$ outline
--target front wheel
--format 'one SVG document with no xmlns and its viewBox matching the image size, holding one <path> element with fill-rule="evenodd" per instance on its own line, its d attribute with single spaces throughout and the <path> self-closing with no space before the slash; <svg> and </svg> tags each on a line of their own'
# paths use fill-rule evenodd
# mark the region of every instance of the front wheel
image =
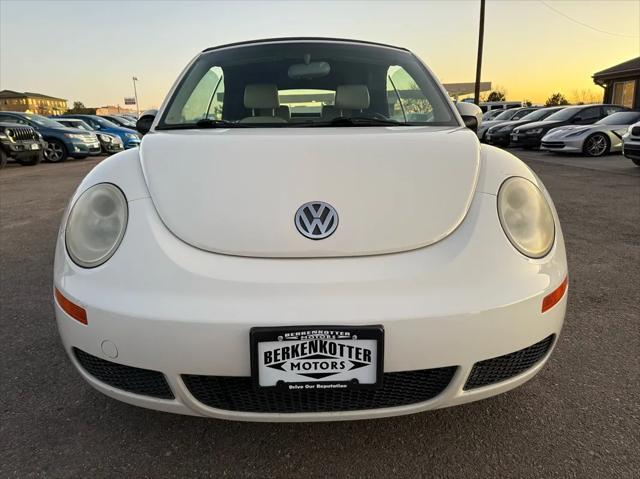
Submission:
<svg viewBox="0 0 640 479">
<path fill-rule="evenodd" d="M 598 157 L 602 156 L 608 152 L 610 147 L 609 140 L 607 136 L 601 133 L 597 133 L 588 137 L 585 141 L 583 147 L 583 153 L 590 157 Z"/>
<path fill-rule="evenodd" d="M 629 158 L 636 166 L 640 167 L 640 159 L 630 158 Z"/>
<path fill-rule="evenodd" d="M 8 161 L 8 156 L 4 151 L 0 149 L 0 169 L 3 169 L 6 165 Z"/>
<path fill-rule="evenodd" d="M 44 150 L 44 157 L 46 161 L 56 163 L 63 162 L 67 159 L 68 155 L 66 148 L 63 143 L 57 140 L 52 140 L 47 142 L 47 144 Z"/>
</svg>

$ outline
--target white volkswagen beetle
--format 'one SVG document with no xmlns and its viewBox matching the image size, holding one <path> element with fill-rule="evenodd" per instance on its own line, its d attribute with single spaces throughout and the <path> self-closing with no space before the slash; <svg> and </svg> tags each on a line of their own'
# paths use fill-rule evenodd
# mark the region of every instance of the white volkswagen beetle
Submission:
<svg viewBox="0 0 640 479">
<path fill-rule="evenodd" d="M 411 413 L 473 401 L 505 392 L 529 380 L 543 367 L 557 341 L 566 309 L 567 267 L 561 229 L 551 199 L 538 177 L 512 154 L 479 143 L 473 130 L 480 122 L 480 109 L 464 102 L 454 106 L 440 83 L 418 58 L 403 48 L 356 41 L 303 38 L 256 41 L 210 48 L 197 55 L 177 81 L 159 111 L 142 116 L 137 126 L 145 135 L 140 147 L 106 159 L 85 177 L 72 198 L 57 240 L 54 279 L 55 312 L 63 344 L 78 372 L 96 389 L 123 402 L 170 412 L 230 419 L 265 421 L 308 421 L 370 418 Z"/>
</svg>

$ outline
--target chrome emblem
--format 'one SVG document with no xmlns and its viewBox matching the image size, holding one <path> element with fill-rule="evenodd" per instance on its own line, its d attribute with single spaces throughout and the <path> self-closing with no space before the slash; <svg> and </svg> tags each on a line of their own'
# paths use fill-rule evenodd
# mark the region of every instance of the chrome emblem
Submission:
<svg viewBox="0 0 640 479">
<path fill-rule="evenodd" d="M 337 213 L 333 207 L 327 203 L 319 201 L 314 201 L 303 204 L 298 210 L 295 215 L 295 224 L 299 232 L 304 236 L 313 240 L 318 240 L 326 238 L 335 232 L 338 225 L 338 217 Z"/>
</svg>

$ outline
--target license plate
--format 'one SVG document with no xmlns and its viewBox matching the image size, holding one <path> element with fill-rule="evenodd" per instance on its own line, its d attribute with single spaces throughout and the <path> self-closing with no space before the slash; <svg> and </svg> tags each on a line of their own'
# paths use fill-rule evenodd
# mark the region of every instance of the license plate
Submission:
<svg viewBox="0 0 640 479">
<path fill-rule="evenodd" d="M 288 391 L 300 390 L 374 388 L 381 387 L 383 374 L 384 330 L 381 325 L 358 327 L 330 326 L 252 328 L 250 332 L 251 362 L 252 375 L 254 386 L 258 388 L 278 388 Z"/>
<path fill-rule="evenodd" d="M 40 145 L 36 143 L 32 143 L 34 144 L 31 144 L 30 149 L 32 150 L 36 150 L 40 149 Z"/>
<path fill-rule="evenodd" d="M 514 134 L 512 135 L 511 136 L 512 140 L 517 141 L 519 138 L 519 136 L 515 134 Z"/>
</svg>

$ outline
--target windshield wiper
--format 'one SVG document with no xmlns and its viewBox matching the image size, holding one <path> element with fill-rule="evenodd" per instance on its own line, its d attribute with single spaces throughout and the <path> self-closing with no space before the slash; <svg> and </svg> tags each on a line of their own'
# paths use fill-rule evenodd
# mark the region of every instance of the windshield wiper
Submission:
<svg viewBox="0 0 640 479">
<path fill-rule="evenodd" d="M 168 125 L 161 125 L 156 128 L 159 130 L 174 130 L 185 129 L 208 128 L 244 128 L 249 126 L 245 124 L 241 124 L 225 120 L 205 119 L 201 119 L 194 123 L 188 123 Z"/>
<path fill-rule="evenodd" d="M 246 127 L 246 125 L 233 122 L 227 120 L 223 120 L 211 119 L 204 118 L 197 121 L 195 125 L 199 128 L 229 128 L 242 127 Z"/>
<path fill-rule="evenodd" d="M 291 126 L 320 127 L 347 127 L 370 126 L 396 126 L 401 125 L 405 126 L 410 125 L 410 123 L 400 122 L 395 120 L 365 117 L 338 117 L 328 121 L 303 123 L 296 125 L 291 125 Z"/>
</svg>

